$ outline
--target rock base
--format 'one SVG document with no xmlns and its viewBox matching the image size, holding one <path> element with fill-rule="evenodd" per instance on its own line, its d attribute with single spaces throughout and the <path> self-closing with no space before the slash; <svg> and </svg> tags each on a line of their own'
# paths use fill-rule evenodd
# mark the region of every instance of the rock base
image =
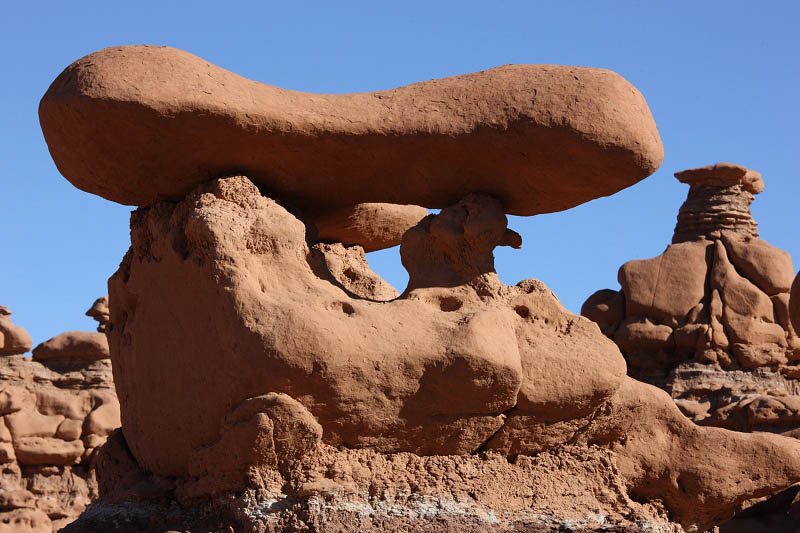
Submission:
<svg viewBox="0 0 800 533">
<path fill-rule="evenodd" d="M 524 531 L 620 531 L 679 532 L 684 530 L 671 521 L 657 503 L 642 504 L 630 499 L 617 468 L 615 453 L 601 448 L 566 446 L 533 457 L 519 456 L 512 462 L 494 452 L 463 456 L 419 456 L 411 453 L 383 454 L 370 450 L 337 449 L 326 445 L 306 457 L 279 487 L 255 489 L 203 499 L 187 497 L 187 486 L 173 480 L 141 472 L 127 448 L 119 431 L 111 437 L 98 456 L 98 476 L 102 495 L 64 532 L 91 531 L 232 531 L 263 532 L 296 531 L 476 531 L 487 532 Z"/>
</svg>

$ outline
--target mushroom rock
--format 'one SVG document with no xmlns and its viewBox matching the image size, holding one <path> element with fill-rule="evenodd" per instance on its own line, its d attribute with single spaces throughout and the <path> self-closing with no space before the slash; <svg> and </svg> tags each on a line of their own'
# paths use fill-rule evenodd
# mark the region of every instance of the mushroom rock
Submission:
<svg viewBox="0 0 800 533">
<path fill-rule="evenodd" d="M 97 331 L 103 333 L 106 331 L 109 320 L 108 297 L 106 295 L 95 300 L 92 306 L 85 314 L 98 322 L 98 326 Z"/>
<path fill-rule="evenodd" d="M 318 95 L 285 90 L 245 79 L 186 52 L 167 47 L 127 46 L 103 49 L 76 61 L 57 77 L 40 102 L 39 117 L 49 150 L 60 172 L 78 188 L 123 204 L 145 206 L 164 200 L 178 201 L 198 184 L 217 177 L 245 172 L 265 193 L 302 208 L 309 216 L 362 203 L 382 202 L 444 208 L 477 190 L 498 197 L 508 214 L 523 215 L 560 211 L 628 187 L 653 173 L 663 161 L 663 147 L 648 106 L 639 91 L 617 73 L 601 69 L 547 65 L 508 65 L 476 73 L 419 83 L 387 91 L 341 95 Z"/>
<path fill-rule="evenodd" d="M 620 291 L 600 290 L 585 303 L 583 314 L 595 321 L 627 357 L 629 374 L 667 390 L 683 413 L 698 424 L 747 431 L 763 431 L 800 436 L 800 340 L 790 318 L 793 302 L 789 295 L 794 271 L 790 255 L 761 239 L 749 208 L 754 196 L 765 189 L 760 173 L 728 162 L 675 173 L 678 180 L 691 186 L 687 199 L 680 209 L 672 243 L 658 258 L 626 262 L 619 270 Z M 620 321 L 619 306 L 598 306 L 599 293 L 605 302 L 624 297 L 624 319 Z"/>
<path fill-rule="evenodd" d="M 369 268 L 365 255 L 364 249 L 358 245 L 346 247 L 340 243 L 332 244 L 319 243 L 313 246 L 309 260 L 309 264 L 318 276 L 338 284 L 345 290 L 359 297 L 381 301 L 386 301 L 394 299 L 399 295 L 398 291 Z"/>
<path fill-rule="evenodd" d="M 31 350 L 32 343 L 32 339 L 25 329 L 12 323 L 10 316 L 13 313 L 4 306 L 0 306 L 0 356 L 7 355 L 16 355 L 23 354 Z"/>
<path fill-rule="evenodd" d="M 421 206 L 372 203 L 363 203 L 351 207 L 332 210 L 314 216 L 313 221 L 318 231 L 320 241 L 328 243 L 341 243 L 347 246 L 360 245 L 366 253 L 399 245 L 404 232 L 414 226 L 423 218 L 428 215 L 428 211 Z"/>
<path fill-rule="evenodd" d="M 471 194 L 406 231 L 399 251 L 411 277 L 404 293 L 391 301 L 377 301 L 348 289 L 313 259 L 304 223 L 241 175 L 204 183 L 178 203 L 164 202 L 134 211 L 131 220 L 131 248 L 109 282 L 112 328 L 108 331 L 123 428 L 101 463 L 110 469 L 100 476 L 114 500 L 101 500 L 73 526 L 87 528 L 121 512 L 117 501 L 136 501 L 144 479 L 168 501 L 192 502 L 226 493 L 245 495 L 229 500 L 243 529 L 282 529 L 292 517 L 372 531 L 391 523 L 403 529 L 432 520 L 458 527 L 486 526 L 486 516 L 503 516 L 492 528 L 502 532 L 540 507 L 565 524 L 591 507 L 625 526 L 650 504 L 634 503 L 659 499 L 682 526 L 706 529 L 730 515 L 741 500 L 764 496 L 800 481 L 799 441 L 775 435 L 747 435 L 691 424 L 665 393 L 627 377 L 621 352 L 588 320 L 568 312 L 549 289 L 534 279 L 506 287 L 494 273 L 493 248 L 499 245 L 521 246 L 520 236 L 508 229 L 502 202 L 485 194 Z M 551 504 L 564 498 L 562 484 L 579 483 L 580 491 L 599 477 L 618 480 L 621 499 L 587 496 L 572 510 Z M 295 502 L 292 513 L 262 513 L 256 506 L 283 500 Z M 157 528 L 196 518 L 166 507 Z M 416 514 L 428 496 L 437 502 L 435 514 Z M 419 488 L 419 501 L 401 495 L 408 485 Z M 578 474 L 571 468 L 582 461 L 589 474 Z M 383 505 L 398 505 L 402 513 L 386 513 Z M 528 489 L 556 484 L 552 496 L 546 491 Z M 466 501 L 456 493 L 474 489 Z M 619 515 L 622 501 L 628 518 Z"/>
<path fill-rule="evenodd" d="M 712 238 L 719 238 L 722 231 L 730 231 L 742 236 L 758 238 L 757 223 L 753 220 L 749 207 L 756 195 L 764 190 L 764 183 L 759 172 L 729 163 L 719 163 L 712 165 L 676 172 L 675 177 L 681 182 L 691 186 L 686 200 L 680 209 L 672 243 L 696 240 L 701 237 Z"/>
<path fill-rule="evenodd" d="M 35 351 L 34 360 L 20 355 L 30 349 L 31 342 L 25 333 L 27 347 L 15 344 L 14 354 L 0 358 L 0 530 L 5 525 L 13 530 L 55 531 L 73 521 L 98 494 L 94 464 L 98 449 L 105 441 L 111 430 L 119 426 L 119 408 L 112 379 L 111 364 L 105 344 L 105 359 L 86 358 L 86 347 L 81 348 L 74 343 L 76 336 L 59 336 L 60 349 L 53 350 L 57 357 L 41 359 L 41 344 Z M 98 335 L 105 339 L 103 334 L 83 332 L 90 336 Z M 5 338 L 20 338 L 18 332 Z M 0 308 L 6 311 L 0 318 L 7 320 L 7 310 Z M 2 324 L 4 335 L 8 328 L 6 324 Z M 63 352 L 77 349 L 79 353 L 67 353 Z M 98 343 L 91 343 L 95 351 Z M 55 343 L 48 341 L 51 349 Z"/>
</svg>

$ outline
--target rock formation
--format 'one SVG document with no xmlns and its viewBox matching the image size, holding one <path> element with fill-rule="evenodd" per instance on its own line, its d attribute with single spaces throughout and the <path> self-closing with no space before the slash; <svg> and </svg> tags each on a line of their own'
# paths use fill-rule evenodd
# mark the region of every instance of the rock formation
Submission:
<svg viewBox="0 0 800 533">
<path fill-rule="evenodd" d="M 568 525 L 650 529 L 707 528 L 728 517 L 743 500 L 769 495 L 800 481 L 800 441 L 776 435 L 744 434 L 693 425 L 663 391 L 627 377 L 624 357 L 590 320 L 570 314 L 541 282 L 531 279 L 506 287 L 494 273 L 495 246 L 521 247 L 521 236 L 507 228 L 506 213 L 533 214 L 566 208 L 630 185 L 653 171 L 661 161 L 661 143 L 644 100 L 631 85 L 610 71 L 550 66 L 513 66 L 376 93 L 338 96 L 303 95 L 250 82 L 185 53 L 165 48 L 129 47 L 103 50 L 71 65 L 52 85 L 39 106 L 43 130 L 58 168 L 77 186 L 116 201 L 140 204 L 131 216 L 131 247 L 109 282 L 109 344 L 123 427 L 97 456 L 101 498 L 87 509 L 71 530 L 237 529 L 259 531 L 312 528 L 319 530 L 452 529 L 507 531 L 523 526 L 543 530 Z M 392 202 L 444 208 L 403 232 L 399 253 L 410 279 L 402 295 L 390 294 L 365 264 L 362 248 L 319 242 L 315 217 L 366 202 Z"/>
<path fill-rule="evenodd" d="M 582 314 L 597 322 L 605 334 L 614 339 L 627 359 L 630 374 L 665 388 L 674 397 L 684 413 L 698 423 L 742 430 L 784 432 L 800 427 L 800 341 L 789 318 L 789 293 L 794 272 L 790 255 L 761 240 L 748 206 L 765 186 L 759 173 L 734 164 L 723 163 L 676 173 L 677 179 L 690 185 L 688 197 L 679 212 L 672 244 L 658 258 L 630 261 L 619 268 L 620 291 L 602 290 L 592 295 L 583 306 Z"/>
<path fill-rule="evenodd" d="M 23 354 L 31 350 L 32 340 L 25 329 L 13 324 L 10 318 L 11 312 L 4 306 L 0 306 L 0 356 Z"/>
<path fill-rule="evenodd" d="M 685 415 L 698 424 L 747 431 L 766 431 L 800 437 L 800 340 L 790 319 L 790 289 L 794 272 L 790 256 L 761 239 L 749 208 L 754 196 L 765 189 L 760 173 L 728 162 L 675 173 L 678 180 L 691 186 L 686 201 L 680 209 L 672 243 L 658 258 L 626 262 L 619 270 L 620 292 L 607 289 L 596 292 L 585 302 L 581 313 L 595 321 L 627 357 L 629 374 L 667 390 Z M 776 506 L 755 507 L 736 519 L 752 524 L 758 513 Z M 773 517 L 773 530 L 777 531 L 778 514 L 786 515 L 785 508 Z M 733 531 L 731 523 L 722 531 Z M 800 513 L 800 503 L 793 512 Z"/>
<path fill-rule="evenodd" d="M 0 360 L 0 531 L 53 531 L 73 521 L 98 494 L 93 464 L 97 449 L 105 442 L 108 435 L 120 425 L 118 404 L 113 386 L 110 362 L 106 343 L 105 358 L 86 358 L 86 350 L 67 340 L 81 339 L 81 335 L 59 336 L 60 342 L 48 341 L 33 351 L 47 355 L 29 359 L 22 356 L 31 346 L 30 338 L 24 330 L 10 323 L 8 309 L 1 307 L 4 313 L 1 326 L 5 339 L 18 340 L 6 344 Z"/>
<path fill-rule="evenodd" d="M 98 323 L 97 331 L 103 333 L 106 331 L 109 320 L 108 297 L 104 295 L 103 297 L 96 299 L 92 306 L 85 314 L 90 317 L 96 320 Z"/>
</svg>

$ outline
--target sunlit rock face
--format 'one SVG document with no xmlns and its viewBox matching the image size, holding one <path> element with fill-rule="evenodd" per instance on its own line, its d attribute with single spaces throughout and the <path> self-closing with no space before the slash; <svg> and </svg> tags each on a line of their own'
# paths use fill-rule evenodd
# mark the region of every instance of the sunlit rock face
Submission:
<svg viewBox="0 0 800 533">
<path fill-rule="evenodd" d="M 748 435 L 693 425 L 663 391 L 627 377 L 624 355 L 590 320 L 569 313 L 543 283 L 531 279 L 506 287 L 494 273 L 494 247 L 523 245 L 521 237 L 507 227 L 506 213 L 528 215 L 564 209 L 627 187 L 655 171 L 663 156 L 660 138 L 644 99 L 627 81 L 607 70 L 521 64 L 375 93 L 335 96 L 301 94 L 252 82 L 169 47 L 121 47 L 94 53 L 68 67 L 50 87 L 39 108 L 43 131 L 58 168 L 76 186 L 118 202 L 140 205 L 131 217 L 131 247 L 109 282 L 109 321 L 106 326 L 123 425 L 97 457 L 102 498 L 88 509 L 72 529 L 114 529 L 130 521 L 150 530 L 235 528 L 273 532 L 293 528 L 368 530 L 438 526 L 509 531 L 523 524 L 678 528 L 708 528 L 729 516 L 743 499 L 762 497 L 800 481 L 800 442 L 775 435 Z M 410 284 L 398 295 L 365 265 L 363 251 L 398 242 Z M 439 214 L 356 207 L 388 203 L 443 209 Z M 393 221 L 384 232 L 367 232 L 388 214 Z M 661 313 L 687 305 L 659 299 Z M 691 246 L 674 263 L 697 255 Z M 339 230 L 357 228 L 352 239 Z"/>
</svg>

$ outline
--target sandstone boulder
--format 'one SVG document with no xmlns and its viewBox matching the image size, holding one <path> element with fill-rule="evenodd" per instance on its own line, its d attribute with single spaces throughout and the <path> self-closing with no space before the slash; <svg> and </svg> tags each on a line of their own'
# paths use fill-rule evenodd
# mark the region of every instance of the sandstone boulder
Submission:
<svg viewBox="0 0 800 533">
<path fill-rule="evenodd" d="M 336 209 L 316 215 L 313 220 L 319 234 L 319 240 L 326 243 L 341 243 L 347 246 L 360 245 L 366 253 L 399 245 L 404 232 L 414 226 L 429 213 L 425 208 L 417 206 L 374 203 L 365 203 L 346 208 Z"/>
<path fill-rule="evenodd" d="M 698 424 L 752 432 L 769 432 L 793 436 L 800 436 L 800 341 L 790 319 L 792 302 L 789 292 L 794 269 L 789 255 L 758 238 L 758 227 L 748 207 L 765 186 L 759 173 L 738 165 L 721 163 L 675 173 L 678 180 L 691 186 L 687 198 L 680 209 L 671 246 L 659 257 L 642 261 L 629 261 L 620 270 L 621 293 L 626 299 L 624 320 L 617 327 L 608 327 L 608 312 L 596 312 L 597 293 L 589 298 L 584 307 L 595 312 L 584 313 L 597 322 L 627 356 L 629 374 L 667 390 L 681 411 Z M 676 484 L 684 490 L 693 490 L 678 479 Z M 691 258 L 685 250 L 698 250 Z M 671 306 L 662 301 L 685 303 Z M 791 502 L 783 502 L 784 513 Z M 724 530 L 733 531 L 731 523 Z"/>
<path fill-rule="evenodd" d="M 358 245 L 347 247 L 339 243 L 331 244 L 318 243 L 312 248 L 309 263 L 311 267 L 319 277 L 329 280 L 336 284 L 340 284 L 343 289 L 357 296 L 378 301 L 386 301 L 394 299 L 399 295 L 398 291 L 369 268 L 365 255 L 364 249 Z"/>
<path fill-rule="evenodd" d="M 109 358 L 108 342 L 105 333 L 95 332 L 72 331 L 63 333 L 38 345 L 33 351 L 33 358 L 38 361 L 57 360 L 95 360 Z"/>
<path fill-rule="evenodd" d="M 151 205 L 162 199 L 178 200 L 206 180 L 243 171 L 269 194 L 300 206 L 310 214 L 372 201 L 442 208 L 477 190 L 499 197 L 508 213 L 523 215 L 559 211 L 630 186 L 657 170 L 663 158 L 663 145 L 644 98 L 627 80 L 609 70 L 548 65 L 510 65 L 472 74 L 414 84 L 394 90 L 346 95 L 316 95 L 290 91 L 247 80 L 186 52 L 167 47 L 125 46 L 100 50 L 73 63 L 54 81 L 40 102 L 39 117 L 47 144 L 59 171 L 78 188 L 129 205 Z"/>
<path fill-rule="evenodd" d="M 602 289 L 591 295 L 583 304 L 581 310 L 581 315 L 597 323 L 604 332 L 610 327 L 622 321 L 625 317 L 625 295 L 621 292 L 608 289 Z"/>
</svg>

